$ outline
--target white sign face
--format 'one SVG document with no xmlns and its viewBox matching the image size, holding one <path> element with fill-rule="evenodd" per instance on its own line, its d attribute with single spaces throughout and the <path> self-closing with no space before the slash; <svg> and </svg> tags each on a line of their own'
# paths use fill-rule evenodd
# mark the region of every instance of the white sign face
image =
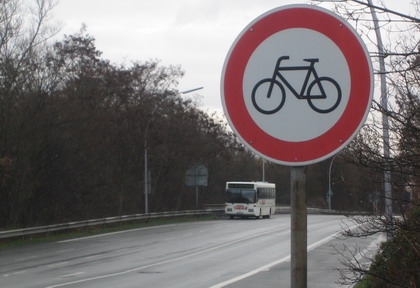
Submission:
<svg viewBox="0 0 420 288">
<path fill-rule="evenodd" d="M 331 40 L 322 34 L 308 29 L 295 28 L 285 30 L 274 34 L 261 43 L 252 55 L 247 64 L 244 75 L 243 90 L 245 95 L 250 95 L 258 82 L 264 79 L 268 80 L 257 88 L 255 97 L 256 105 L 253 104 L 252 97 L 244 98 L 248 112 L 260 128 L 277 139 L 294 142 L 308 141 L 315 138 L 329 130 L 341 117 L 348 102 L 350 91 L 350 74 L 346 60 L 341 51 Z M 321 95 L 318 85 L 321 84 L 326 95 L 326 99 L 314 99 L 313 104 L 320 109 L 326 110 L 338 104 L 331 112 L 323 113 L 312 109 L 308 103 L 308 98 L 314 95 L 308 95 L 308 88 L 314 81 L 316 82 L 310 92 L 315 95 Z M 274 86 L 271 97 L 267 99 L 267 94 L 273 75 L 278 84 Z M 266 114 L 258 110 L 269 111 L 281 104 L 281 100 L 285 102 L 278 112 Z M 331 78 L 338 84 L 341 91 L 340 100 L 336 86 L 323 77 Z M 290 58 L 283 59 L 280 63 L 280 67 L 276 67 L 278 59 L 286 56 Z M 313 64 L 303 59 L 316 59 L 319 61 Z M 279 84 L 283 87 L 284 91 L 280 91 Z M 307 77 L 309 77 L 305 88 L 304 85 Z M 291 45 L 284 45 L 284 43 L 291 43 Z M 330 63 L 333 58 L 335 63 Z"/>
<path fill-rule="evenodd" d="M 242 142 L 250 149 L 264 158 L 277 163 L 296 166 L 315 163 L 332 156 L 345 147 L 356 135 L 366 119 L 371 104 L 373 92 L 373 71 L 368 52 L 356 31 L 344 20 L 327 10 L 312 5 L 290 5 L 271 10 L 257 18 L 244 29 L 233 44 L 228 54 L 223 68 L 221 90 L 223 107 L 232 128 Z"/>
</svg>

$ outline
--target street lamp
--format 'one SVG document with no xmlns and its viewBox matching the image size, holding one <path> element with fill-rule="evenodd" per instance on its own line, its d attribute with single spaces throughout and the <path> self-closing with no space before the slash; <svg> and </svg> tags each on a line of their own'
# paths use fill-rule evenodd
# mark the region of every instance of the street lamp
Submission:
<svg viewBox="0 0 420 288">
<path fill-rule="evenodd" d="M 180 92 L 181 94 L 185 94 L 197 91 L 202 89 L 205 87 L 198 87 L 196 88 L 195 88 L 183 91 Z"/>
<path fill-rule="evenodd" d="M 262 181 L 265 182 L 265 159 L 262 159 Z"/>
<path fill-rule="evenodd" d="M 150 123 L 157 109 L 165 100 L 163 100 L 155 106 L 150 115 L 150 117 L 147 122 L 145 130 L 144 145 L 144 187 L 145 209 L 145 214 L 149 214 L 148 199 L 149 190 L 148 187 L 149 183 L 148 170 L 148 148 L 147 141 Z M 197 87 L 199 88 L 190 89 L 185 91 L 179 92 L 181 94 L 185 94 L 197 91 L 202 89 L 205 87 Z"/>
<path fill-rule="evenodd" d="M 338 154 L 339 153 L 335 154 L 330 163 L 329 170 L 329 189 L 327 193 L 327 197 L 328 207 L 329 211 L 331 211 L 331 198 L 333 194 L 331 187 L 331 178 L 332 166 L 335 159 L 338 155 Z"/>
<path fill-rule="evenodd" d="M 145 206 L 145 214 L 148 214 L 148 192 L 149 194 L 148 187 L 148 152 L 147 139 L 149 127 L 151 121 L 153 117 L 155 112 L 157 109 L 159 105 L 157 104 L 152 111 L 150 117 L 147 122 L 145 131 L 144 148 L 144 186 Z"/>
</svg>

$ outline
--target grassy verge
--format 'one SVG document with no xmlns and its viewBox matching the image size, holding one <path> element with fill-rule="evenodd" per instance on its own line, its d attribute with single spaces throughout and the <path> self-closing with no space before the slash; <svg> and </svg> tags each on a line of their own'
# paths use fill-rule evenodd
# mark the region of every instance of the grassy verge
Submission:
<svg viewBox="0 0 420 288">
<path fill-rule="evenodd" d="M 57 241 L 75 238 L 95 235 L 119 231 L 134 229 L 138 228 L 163 225 L 187 222 L 216 220 L 221 218 L 220 217 L 209 215 L 210 216 L 194 217 L 182 217 L 149 219 L 149 221 L 141 221 L 129 223 L 111 224 L 104 226 L 93 226 L 65 231 L 52 232 L 25 236 L 9 239 L 0 240 L 0 249 L 23 246 L 31 244 L 41 243 L 51 241 Z"/>
</svg>

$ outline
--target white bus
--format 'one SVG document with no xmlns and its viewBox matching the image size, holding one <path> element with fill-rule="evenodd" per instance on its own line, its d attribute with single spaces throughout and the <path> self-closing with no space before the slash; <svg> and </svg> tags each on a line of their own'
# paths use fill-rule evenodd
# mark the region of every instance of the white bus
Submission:
<svg viewBox="0 0 420 288">
<path fill-rule="evenodd" d="M 270 216 L 275 214 L 275 201 L 276 195 L 275 184 L 264 182 L 226 182 L 225 199 L 225 213 L 232 219 L 236 216 L 245 217 L 270 218 Z"/>
</svg>

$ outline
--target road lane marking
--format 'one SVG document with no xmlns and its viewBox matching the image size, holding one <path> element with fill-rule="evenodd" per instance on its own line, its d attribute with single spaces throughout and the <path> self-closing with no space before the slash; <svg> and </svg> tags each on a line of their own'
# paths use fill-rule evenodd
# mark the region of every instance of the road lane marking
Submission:
<svg viewBox="0 0 420 288">
<path fill-rule="evenodd" d="M 210 287 L 211 288 L 221 288 L 226 286 L 232 284 L 249 277 L 264 271 L 268 270 L 277 265 L 285 262 L 290 261 L 291 256 L 289 255 L 280 259 L 263 266 L 253 270 L 247 273 L 243 274 L 231 279 L 217 284 Z M 307 249 L 308 252 L 326 243 L 332 239 L 340 235 L 340 231 L 330 235 L 308 246 Z"/>
<path fill-rule="evenodd" d="M 24 273 L 28 270 L 20 270 L 18 271 L 2 275 L 3 278 L 7 278 L 6 277 L 19 275 Z"/>
<path fill-rule="evenodd" d="M 224 243 L 216 246 L 192 253 L 182 256 L 143 266 L 119 272 L 112 273 L 73 281 L 52 285 L 45 288 L 54 288 L 63 287 L 71 285 L 97 280 L 113 277 L 120 276 L 134 272 L 169 263 L 174 262 L 185 259 L 219 249 L 223 247 L 227 246 L 255 238 L 258 238 L 262 236 L 287 229 L 289 227 L 280 227 L 282 228 L 277 228 L 257 235 L 253 235 L 241 238 Z"/>
<path fill-rule="evenodd" d="M 98 255 L 93 255 L 84 257 L 84 259 L 88 260 L 97 258 L 103 255 L 104 254 L 96 254 Z"/>
<path fill-rule="evenodd" d="M 364 269 L 369 269 L 369 268 L 371 264 L 371 257 L 366 255 L 376 253 L 380 244 L 381 243 L 386 241 L 386 234 L 381 232 L 378 236 L 369 243 L 368 247 L 363 250 L 358 252 L 351 261 L 354 265 L 365 265 Z M 350 285 L 349 288 L 354 288 L 357 283 Z"/>
<path fill-rule="evenodd" d="M 66 253 L 71 252 L 69 251 L 73 251 L 76 249 L 72 248 L 71 249 L 67 249 L 55 251 L 55 253 L 59 254 Z"/>
<path fill-rule="evenodd" d="M 218 284 L 212 286 L 209 288 L 221 288 L 239 281 L 254 275 L 263 271 L 266 271 L 270 269 L 274 266 L 280 264 L 284 262 L 290 261 L 290 255 L 280 259 L 263 266 L 249 272 L 236 277 Z"/>
<path fill-rule="evenodd" d="M 77 272 L 73 273 L 60 276 L 60 278 L 69 278 L 78 276 L 87 273 L 85 272 Z"/>
<path fill-rule="evenodd" d="M 127 230 L 112 232 L 101 234 L 83 237 L 65 240 L 59 241 L 56 243 L 65 243 L 79 241 L 89 239 L 102 237 L 106 236 L 119 234 L 133 232 L 143 230 L 158 229 L 156 228 L 172 227 L 180 224 L 169 224 L 167 225 L 161 225 L 157 226 L 147 227 L 140 228 Z"/>
<path fill-rule="evenodd" d="M 63 262 L 59 262 L 52 264 L 46 266 L 49 268 L 54 268 L 61 267 L 68 264 L 70 262 L 66 261 L 61 261 Z"/>
<path fill-rule="evenodd" d="M 65 243 L 79 241 L 89 239 L 102 237 L 106 236 L 119 234 L 133 232 L 137 231 L 154 229 L 168 227 L 172 227 L 182 225 L 184 224 L 169 224 L 167 225 L 161 225 L 157 226 L 145 227 L 133 229 L 126 230 L 120 231 L 112 232 L 101 234 L 83 237 L 58 241 L 57 243 Z M 201 222 L 196 224 L 200 224 L 201 226 Z"/>
</svg>

